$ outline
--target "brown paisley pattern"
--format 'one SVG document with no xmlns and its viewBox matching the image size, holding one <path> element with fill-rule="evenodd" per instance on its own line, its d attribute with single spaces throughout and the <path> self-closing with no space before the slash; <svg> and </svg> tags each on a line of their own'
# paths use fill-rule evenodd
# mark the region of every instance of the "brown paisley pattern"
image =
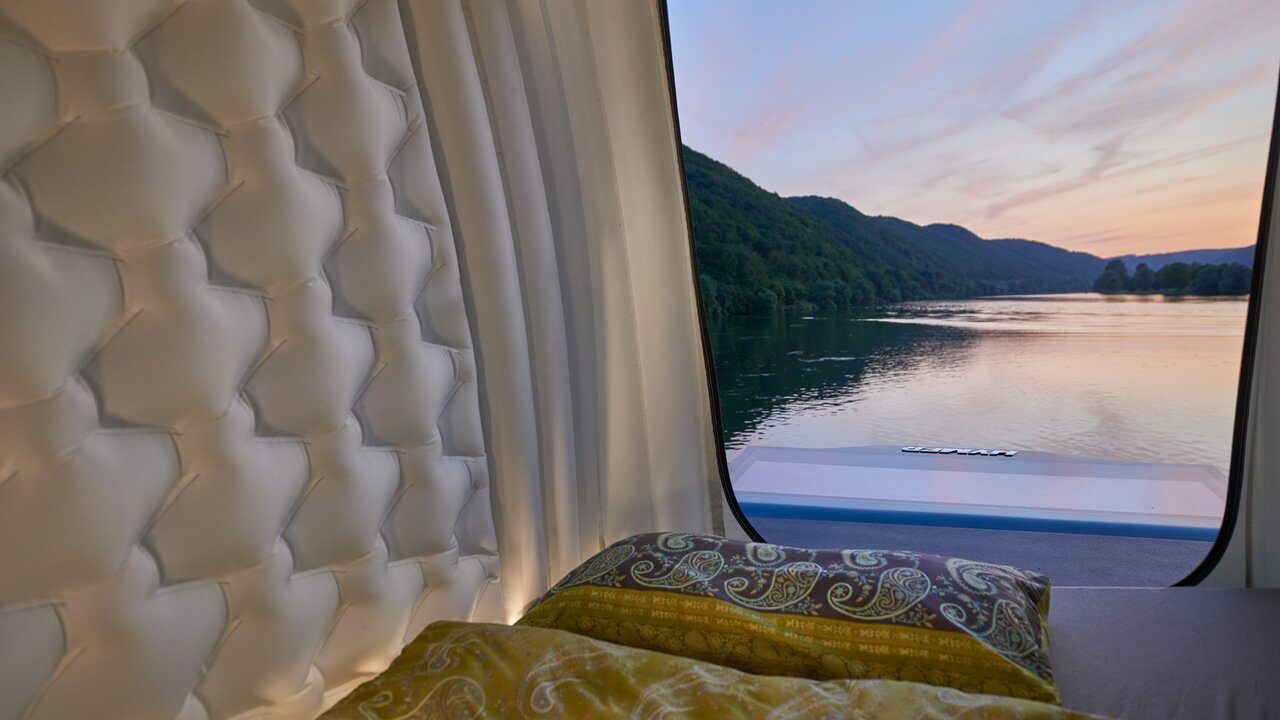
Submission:
<svg viewBox="0 0 1280 720">
<path fill-rule="evenodd" d="M 893 550 L 814 550 L 735 541 L 709 535 L 672 533 L 639 535 L 612 545 L 537 602 L 519 624 L 556 627 L 614 642 L 709 660 L 752 672 L 820 677 L 890 677 L 1042 699 L 1056 699 L 1047 650 L 1048 579 L 1035 573 L 990 563 Z"/>
<path fill-rule="evenodd" d="M 857 550 L 847 549 L 840 551 L 841 557 L 847 566 L 856 570 L 864 570 L 885 567 L 892 558 L 901 562 L 912 563 L 912 554 L 896 551 L 874 550 Z"/>
<path fill-rule="evenodd" d="M 827 599 L 832 609 L 859 620 L 888 620 L 903 614 L 925 599 L 931 590 L 931 583 L 927 574 L 914 567 L 892 567 L 880 574 L 872 591 L 862 593 L 855 599 L 856 592 L 850 583 L 836 583 L 828 590 Z M 854 598 L 856 604 L 844 604 Z"/>
<path fill-rule="evenodd" d="M 974 628 L 968 623 L 964 608 L 950 603 L 944 604 L 941 609 L 943 614 L 957 626 L 996 649 L 1004 655 L 1012 657 L 1022 657 L 1039 650 L 1038 638 L 1031 632 L 1026 612 L 1019 605 L 1004 599 L 998 599 L 993 608 L 990 626 L 985 630 Z"/>
<path fill-rule="evenodd" d="M 803 561 L 788 564 L 772 572 L 767 589 L 763 594 L 753 597 L 749 591 L 754 583 L 746 577 L 738 576 L 731 578 L 724 583 L 725 592 L 741 605 L 759 610 L 781 610 L 805 598 L 813 588 L 822 575 L 822 567 L 812 562 Z"/>
<path fill-rule="evenodd" d="M 616 568 L 635 554 L 635 548 L 629 544 L 621 543 L 616 543 L 581 565 L 552 587 L 551 592 L 567 587 L 593 581 L 597 579 Z"/>
<path fill-rule="evenodd" d="M 1042 576 L 1012 567 L 959 559 L 951 558 L 946 560 L 946 567 L 952 578 L 971 590 L 990 595 L 1015 591 L 1016 584 L 1044 580 Z"/>
<path fill-rule="evenodd" d="M 658 588 L 683 588 L 698 583 L 704 583 L 714 578 L 724 566 L 723 556 L 711 551 L 694 551 L 682 555 L 666 570 L 654 574 L 656 561 L 645 559 L 639 560 L 630 566 L 631 579 L 643 586 Z"/>
<path fill-rule="evenodd" d="M 664 533 L 656 536 L 655 541 L 659 549 L 668 552 L 677 552 L 692 549 L 695 547 L 693 540 L 701 536 L 696 533 Z"/>
<path fill-rule="evenodd" d="M 745 549 L 746 556 L 749 561 L 762 566 L 767 566 L 786 560 L 786 553 L 780 546 L 764 543 L 759 543 L 751 542 L 746 544 Z"/>
</svg>

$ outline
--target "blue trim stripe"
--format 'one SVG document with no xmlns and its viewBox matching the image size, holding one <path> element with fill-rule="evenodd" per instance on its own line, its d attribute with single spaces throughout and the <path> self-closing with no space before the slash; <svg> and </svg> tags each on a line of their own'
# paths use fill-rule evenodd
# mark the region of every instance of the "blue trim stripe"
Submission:
<svg viewBox="0 0 1280 720">
<path fill-rule="evenodd" d="M 1180 525 L 1167 525 L 990 515 L 909 511 L 812 504 L 758 502 L 739 498 L 741 509 L 748 516 L 801 520 L 817 520 L 1016 531 L 1049 532 L 1111 536 L 1138 537 L 1215 542 L 1220 529 Z"/>
</svg>

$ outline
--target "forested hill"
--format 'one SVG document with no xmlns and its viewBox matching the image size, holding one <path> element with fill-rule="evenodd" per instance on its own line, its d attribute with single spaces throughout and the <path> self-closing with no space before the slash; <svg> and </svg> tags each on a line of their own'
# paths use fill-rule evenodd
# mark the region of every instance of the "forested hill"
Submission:
<svg viewBox="0 0 1280 720">
<path fill-rule="evenodd" d="M 867 217 L 841 200 L 816 197 L 795 197 L 791 202 L 841 231 L 856 243 L 860 227 L 869 224 L 897 237 L 900 244 L 916 251 L 912 258 L 939 278 L 939 289 L 951 297 L 961 296 L 1045 292 L 1068 292 L 1088 289 L 1106 261 L 1092 255 L 1068 251 L 1042 243 L 1026 240 L 986 240 L 957 225 L 939 224 L 920 226 L 898 218 L 885 216 Z"/>
<path fill-rule="evenodd" d="M 725 165 L 686 147 L 684 151 L 697 254 L 705 303 L 711 313 L 746 314 L 772 311 L 780 308 L 835 309 L 918 299 L 938 299 L 1022 293 L 1088 291 L 1105 265 L 1103 259 L 1026 240 L 983 240 L 962 227 L 950 225 L 919 226 L 896 218 L 866 216 L 842 201 L 819 197 L 785 198 L 763 189 Z"/>
</svg>

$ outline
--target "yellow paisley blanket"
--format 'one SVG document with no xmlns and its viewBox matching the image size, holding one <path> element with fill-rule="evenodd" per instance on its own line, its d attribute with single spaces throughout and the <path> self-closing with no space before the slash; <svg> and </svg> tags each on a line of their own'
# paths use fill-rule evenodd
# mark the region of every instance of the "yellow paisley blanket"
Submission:
<svg viewBox="0 0 1280 720">
<path fill-rule="evenodd" d="M 894 680 L 809 680 L 801 678 L 755 675 L 692 659 L 626 647 L 552 629 L 440 621 L 426 628 L 380 676 L 362 685 L 322 717 L 331 720 L 422 719 L 621 718 L 649 719 L 710 718 L 715 720 L 809 718 L 877 718 L 881 719 L 986 718 L 1065 719 L 1090 717 L 1044 703 L 996 696 L 967 694 L 954 689 Z"/>
</svg>

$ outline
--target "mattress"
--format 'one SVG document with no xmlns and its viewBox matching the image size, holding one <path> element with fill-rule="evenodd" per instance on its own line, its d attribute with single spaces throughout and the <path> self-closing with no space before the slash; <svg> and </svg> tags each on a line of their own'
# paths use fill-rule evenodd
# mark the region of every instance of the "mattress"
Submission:
<svg viewBox="0 0 1280 720">
<path fill-rule="evenodd" d="M 1204 720 L 1215 718 L 1280 718 L 1280 589 L 1147 588 L 1054 588 L 1050 615 L 1051 655 L 1064 706 L 1081 711 L 1137 720 L 1145 718 Z"/>
</svg>

